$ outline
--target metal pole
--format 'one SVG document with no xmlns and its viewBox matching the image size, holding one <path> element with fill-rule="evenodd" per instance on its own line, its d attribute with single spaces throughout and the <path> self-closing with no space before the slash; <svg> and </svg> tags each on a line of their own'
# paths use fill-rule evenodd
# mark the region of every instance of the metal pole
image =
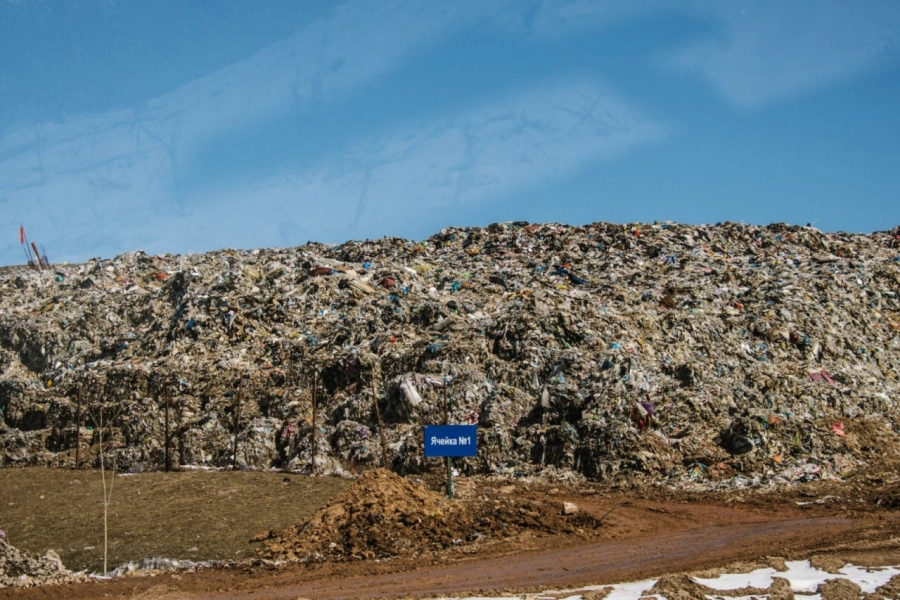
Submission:
<svg viewBox="0 0 900 600">
<path fill-rule="evenodd" d="M 37 270 L 42 271 L 43 269 L 40 258 L 40 254 L 35 243 L 32 240 L 31 245 L 34 250 L 35 256 L 34 262 L 35 262 Z"/>
<path fill-rule="evenodd" d="M 80 385 L 77 389 L 76 398 L 75 430 L 75 470 L 79 470 L 80 448 L 80 430 L 81 410 L 82 388 Z"/>
<path fill-rule="evenodd" d="M 453 498 L 452 469 L 452 457 L 447 456 L 447 490 L 448 498 L 452 500 Z M 447 391 L 448 382 L 446 377 L 444 377 L 444 383 L 443 390 L 445 410 L 445 415 L 444 424 L 448 426 L 449 422 L 450 406 Z"/>
<path fill-rule="evenodd" d="M 234 424 L 234 431 L 233 454 L 232 469 L 236 470 L 236 464 L 238 448 L 238 438 L 241 404 L 241 393 L 243 381 L 243 374 L 241 374 L 241 379 L 240 379 L 236 395 L 235 419 Z"/>
<path fill-rule="evenodd" d="M 451 501 L 453 498 L 453 494 L 452 471 L 452 457 L 447 456 L 447 489 L 448 497 Z"/>
<path fill-rule="evenodd" d="M 374 376 L 373 374 L 372 386 L 373 398 L 378 424 L 381 443 L 382 448 L 384 469 L 389 469 L 388 464 L 387 452 L 384 428 L 381 416 L 376 389 L 376 385 Z"/>
<path fill-rule="evenodd" d="M 316 424 L 317 402 L 317 389 L 318 385 L 317 376 L 317 371 L 314 371 L 313 376 L 312 403 L 312 420 L 311 443 L 311 470 L 312 474 L 316 474 L 316 465 L 315 461 L 316 453 Z"/>
</svg>

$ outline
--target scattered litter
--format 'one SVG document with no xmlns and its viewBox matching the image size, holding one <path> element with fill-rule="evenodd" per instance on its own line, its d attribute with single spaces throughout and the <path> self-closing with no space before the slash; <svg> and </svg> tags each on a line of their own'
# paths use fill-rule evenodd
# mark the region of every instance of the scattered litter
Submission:
<svg viewBox="0 0 900 600">
<path fill-rule="evenodd" d="M 56 552 L 49 550 L 43 557 L 30 555 L 16 548 L 10 544 L 5 536 L 0 536 L 0 588 L 11 587 L 30 587 L 41 585 L 64 583 L 84 579 L 81 575 L 72 572 L 65 568 Z"/>
<path fill-rule="evenodd" d="M 629 483 L 653 479 L 688 490 L 774 486 L 846 476 L 867 462 L 874 447 L 896 447 L 900 390 L 900 268 L 893 245 L 900 229 L 872 234 L 823 233 L 810 226 L 727 224 L 693 226 L 670 223 L 573 226 L 516 222 L 477 228 L 447 228 L 419 243 L 395 238 L 330 245 L 156 256 L 139 251 L 50 269 L 11 267 L 0 271 L 0 467 L 74 465 L 77 446 L 81 466 L 99 466 L 99 433 L 92 416 L 115 405 L 123 407 L 104 440 L 104 454 L 123 470 L 177 468 L 276 469 L 343 476 L 385 464 L 405 476 L 441 466 L 422 457 L 422 426 L 432 423 L 477 423 L 479 456 L 453 462 L 460 473 L 571 480 L 583 477 Z"/>
</svg>

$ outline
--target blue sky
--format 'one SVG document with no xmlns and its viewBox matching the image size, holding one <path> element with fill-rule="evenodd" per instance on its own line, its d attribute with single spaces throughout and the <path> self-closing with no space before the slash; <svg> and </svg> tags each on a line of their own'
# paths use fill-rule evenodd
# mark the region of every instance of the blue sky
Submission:
<svg viewBox="0 0 900 600">
<path fill-rule="evenodd" d="M 22 263 L 18 227 L 46 247 L 50 260 L 72 262 L 134 250 L 181 253 L 397 236 L 420 240 L 448 225 L 475 226 L 497 221 L 620 222 L 667 220 L 694 223 L 725 221 L 811 223 L 823 230 L 872 232 L 900 225 L 900 1 L 751 2 L 552 0 L 406 1 L 0 0 L 0 264 Z"/>
</svg>

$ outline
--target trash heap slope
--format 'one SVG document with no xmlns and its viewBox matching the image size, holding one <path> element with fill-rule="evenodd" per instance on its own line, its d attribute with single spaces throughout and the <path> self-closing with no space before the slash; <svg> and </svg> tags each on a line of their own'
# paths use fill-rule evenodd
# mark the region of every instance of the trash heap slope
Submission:
<svg viewBox="0 0 900 600">
<path fill-rule="evenodd" d="M 900 228 L 868 235 L 823 233 L 811 227 L 768 225 L 591 224 L 587 225 L 508 223 L 479 228 L 448 228 L 422 242 L 388 238 L 329 246 L 313 243 L 297 248 L 155 256 L 137 252 L 39 272 L 22 267 L 0 269 L 0 465 L 71 465 L 77 440 L 83 461 L 97 464 L 99 415 L 112 420 L 105 448 L 124 466 L 162 467 L 167 403 L 173 464 L 227 467 L 233 460 L 235 422 L 239 467 L 309 469 L 315 434 L 317 472 L 339 472 L 383 463 L 373 392 L 383 419 L 389 464 L 399 472 L 427 469 L 422 453 L 422 426 L 427 423 L 479 423 L 479 456 L 455 463 L 466 472 L 529 474 L 537 471 L 605 478 L 637 473 L 693 481 L 754 477 L 774 483 L 850 474 L 880 454 L 895 456 L 900 345 Z M 314 380 L 318 385 L 315 430 L 311 412 Z"/>
</svg>

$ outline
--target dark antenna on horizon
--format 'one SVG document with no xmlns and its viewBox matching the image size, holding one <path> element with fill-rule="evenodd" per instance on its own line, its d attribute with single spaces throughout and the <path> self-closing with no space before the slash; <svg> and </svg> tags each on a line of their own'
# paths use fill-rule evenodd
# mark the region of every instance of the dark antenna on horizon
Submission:
<svg viewBox="0 0 900 600">
<path fill-rule="evenodd" d="M 28 240 L 23 226 L 21 223 L 19 234 L 21 244 L 26 257 L 27 265 L 40 271 L 50 266 L 45 247 L 42 245 L 39 250 L 37 243 Z"/>
<path fill-rule="evenodd" d="M 20 223 L 20 232 L 19 230 L 20 243 L 23 247 L 23 251 L 25 252 L 27 263 L 28 266 L 34 266 L 34 259 L 31 248 L 24 230 L 24 226 Z"/>
</svg>

